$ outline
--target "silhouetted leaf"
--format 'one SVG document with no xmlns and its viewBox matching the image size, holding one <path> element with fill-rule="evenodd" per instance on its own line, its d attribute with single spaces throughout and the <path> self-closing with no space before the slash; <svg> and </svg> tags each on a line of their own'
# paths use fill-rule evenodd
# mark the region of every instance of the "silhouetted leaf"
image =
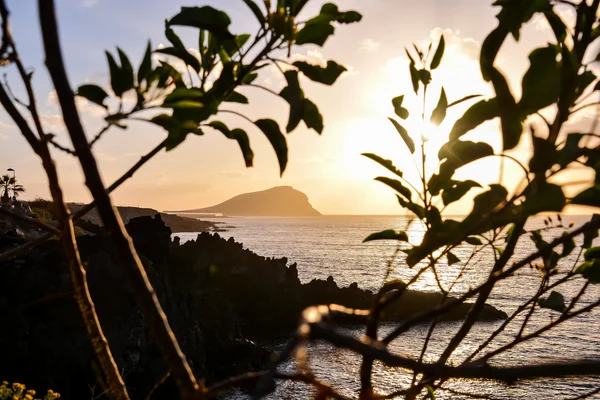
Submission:
<svg viewBox="0 0 600 400">
<path fill-rule="evenodd" d="M 181 59 L 185 64 L 190 66 L 197 72 L 199 72 L 201 68 L 199 60 L 191 54 L 184 48 L 170 47 L 155 50 L 155 53 L 159 53 L 172 56 Z"/>
<path fill-rule="evenodd" d="M 128 84 L 128 79 L 127 74 L 123 72 L 116 62 L 113 57 L 109 52 L 105 52 L 109 66 L 109 69 L 111 77 L 111 85 L 112 89 L 116 96 L 120 97 L 123 93 L 131 88 Z"/>
<path fill-rule="evenodd" d="M 575 248 L 576 244 L 573 238 L 571 238 L 563 243 L 562 248 L 561 257 L 565 257 L 569 255 Z M 565 233 L 564 232 L 563 236 L 567 234 Z"/>
<path fill-rule="evenodd" d="M 471 189 L 477 187 L 481 187 L 480 184 L 472 180 L 467 180 L 465 181 L 457 181 L 453 182 L 451 186 L 445 187 L 442 196 L 443 204 L 446 206 L 454 202 L 459 200 Z"/>
<path fill-rule="evenodd" d="M 243 1 L 250 9 L 260 24 L 263 25 L 265 21 L 265 18 L 261 10 L 257 4 L 252 0 L 243 0 Z"/>
<path fill-rule="evenodd" d="M 533 155 L 529 163 L 529 168 L 532 173 L 542 174 L 549 169 L 550 169 L 556 160 L 556 149 L 552 143 L 545 139 L 534 136 L 533 135 L 532 140 L 534 150 Z"/>
<path fill-rule="evenodd" d="M 439 176 L 450 178 L 455 170 L 465 165 L 481 158 L 493 155 L 493 148 L 488 144 L 484 142 L 460 141 L 453 141 L 445 144 L 441 147 L 437 157 L 441 160 L 446 160 L 440 166 Z"/>
<path fill-rule="evenodd" d="M 333 61 L 328 61 L 326 67 L 324 68 L 318 65 L 313 65 L 303 61 L 297 61 L 292 64 L 297 67 L 305 76 L 313 81 L 328 85 L 332 85 L 339 77 L 343 72 L 347 71 L 347 68 Z"/>
<path fill-rule="evenodd" d="M 434 124 L 437 125 L 441 124 L 445 117 L 448 105 L 446 94 L 444 89 L 442 86 L 440 97 L 437 104 L 436 108 L 432 112 L 430 121 Z"/>
<path fill-rule="evenodd" d="M 452 107 L 459 104 L 463 102 L 474 98 L 480 97 L 483 95 L 469 95 L 450 103 L 449 105 L 448 103 L 448 108 Z"/>
<path fill-rule="evenodd" d="M 482 100 L 474 104 L 468 109 L 465 112 L 462 117 L 456 121 L 450 133 L 450 141 L 455 140 L 472 130 L 484 122 L 499 116 L 499 110 L 495 99 L 491 99 L 489 100 Z"/>
<path fill-rule="evenodd" d="M 600 260 L 596 260 L 592 261 L 587 261 L 581 264 L 575 271 L 575 273 L 580 274 L 592 284 L 596 284 L 600 283 Z"/>
<path fill-rule="evenodd" d="M 542 182 L 534 187 L 527 193 L 525 201 L 523 205 L 526 211 L 530 216 L 541 212 L 548 212 L 553 211 L 558 212 L 562 211 L 566 204 L 566 198 L 561 187 L 557 185 L 544 182 Z"/>
<path fill-rule="evenodd" d="M 411 62 L 409 67 L 410 71 L 411 79 L 413 87 L 415 94 L 417 94 L 418 93 L 420 78 L 418 70 L 417 70 L 414 62 Z"/>
<path fill-rule="evenodd" d="M 600 247 L 592 247 L 588 249 L 587 249 L 584 254 L 584 259 L 587 261 L 589 261 L 600 258 Z"/>
<path fill-rule="evenodd" d="M 255 122 L 256 126 L 263 132 L 271 144 L 276 153 L 278 160 L 280 169 L 280 173 L 282 176 L 288 162 L 288 151 L 286 139 L 281 132 L 277 123 L 270 119 L 260 119 Z"/>
<path fill-rule="evenodd" d="M 120 73 L 122 77 L 124 86 L 127 87 L 126 91 L 134 87 L 134 73 L 132 65 L 129 60 L 126 54 L 119 48 L 117 48 L 121 64 Z"/>
<path fill-rule="evenodd" d="M 566 26 L 559 16 L 551 9 L 550 10 L 544 11 L 544 15 L 552 29 L 556 38 L 559 43 L 562 43 L 566 40 L 567 30 Z"/>
<path fill-rule="evenodd" d="M 77 90 L 77 95 L 85 98 L 88 100 L 105 108 L 107 108 L 107 106 L 103 104 L 103 100 L 104 101 L 108 95 L 102 88 L 96 85 L 88 84 L 80 86 Z"/>
<path fill-rule="evenodd" d="M 547 298 L 540 298 L 538 301 L 539 307 L 544 308 L 551 309 L 556 311 L 561 312 L 565 311 L 566 307 L 565 302 L 563 295 L 556 291 L 552 291 Z"/>
<path fill-rule="evenodd" d="M 444 35 L 442 34 L 437 48 L 434 55 L 430 66 L 431 70 L 434 70 L 439 66 L 444 53 L 445 47 L 445 42 Z"/>
<path fill-rule="evenodd" d="M 328 37 L 334 33 L 334 27 L 328 23 L 322 23 L 320 24 L 316 24 L 306 25 L 297 33 L 296 38 L 296 44 L 300 45 L 309 43 L 316 44 L 320 46 L 323 46 Z"/>
<path fill-rule="evenodd" d="M 590 230 L 586 230 L 584 233 L 584 238 L 583 242 L 582 247 L 587 249 L 591 247 L 593 243 L 593 240 L 598 237 L 598 230 L 596 229 L 592 229 Z M 594 214 L 591 219 L 590 222 L 594 222 L 600 219 L 600 215 L 598 214 Z"/>
<path fill-rule="evenodd" d="M 370 153 L 363 153 L 362 155 L 376 162 L 393 173 L 400 177 L 403 177 L 403 173 L 394 166 L 391 160 L 385 159 L 377 155 Z"/>
<path fill-rule="evenodd" d="M 243 155 L 246 167 L 252 167 L 254 154 L 250 146 L 249 139 L 245 131 L 241 129 L 236 129 L 230 130 L 223 122 L 219 121 L 211 121 L 208 125 L 224 134 L 224 136 L 230 139 L 237 141 L 239 145 Z"/>
<path fill-rule="evenodd" d="M 184 26 L 193 27 L 208 31 L 217 36 L 226 39 L 232 39 L 235 37 L 229 32 L 228 28 L 231 22 L 229 16 L 224 12 L 209 6 L 204 6 L 202 7 L 182 7 L 180 12 L 173 17 L 169 22 L 170 25 Z"/>
<path fill-rule="evenodd" d="M 571 200 L 571 204 L 583 205 L 595 207 L 600 207 L 600 185 L 595 185 L 587 189 L 586 189 L 578 194 Z"/>
<path fill-rule="evenodd" d="M 242 81 L 245 84 L 249 84 L 253 82 L 258 76 L 258 73 L 251 73 L 247 75 L 246 75 Z"/>
<path fill-rule="evenodd" d="M 247 97 L 238 92 L 233 91 L 226 99 L 225 101 L 230 102 L 232 102 L 244 104 L 249 104 L 249 101 Z"/>
<path fill-rule="evenodd" d="M 381 177 L 376 177 L 374 180 L 381 182 L 392 188 L 404 196 L 407 200 L 411 201 L 412 194 L 410 190 L 411 189 L 406 188 L 399 180 L 379 176 Z"/>
<path fill-rule="evenodd" d="M 138 86 L 145 79 L 149 76 L 152 66 L 151 54 L 152 52 L 151 45 L 150 41 L 149 41 L 142 61 L 140 65 L 138 71 L 137 76 Z"/>
<path fill-rule="evenodd" d="M 461 261 L 457 256 L 452 253 L 453 252 L 448 251 L 446 254 L 446 255 L 448 266 L 458 263 Z"/>
<path fill-rule="evenodd" d="M 483 244 L 480 238 L 474 236 L 470 236 L 465 239 L 465 242 L 472 245 L 481 245 Z"/>
<path fill-rule="evenodd" d="M 307 128 L 315 130 L 317 133 L 321 134 L 323 130 L 323 118 L 319 111 L 318 107 L 310 100 L 305 98 L 303 101 L 304 104 L 303 109 L 303 116 L 302 118 L 305 123 Z"/>
<path fill-rule="evenodd" d="M 409 115 L 409 111 L 406 108 L 402 107 L 402 104 L 404 99 L 404 95 L 402 95 L 396 97 L 392 99 L 392 104 L 394 108 L 396 115 L 402 119 L 407 119 Z"/>
<path fill-rule="evenodd" d="M 398 132 L 408 148 L 411 153 L 415 153 L 415 147 L 414 142 L 404 127 L 401 126 L 398 122 L 391 118 L 388 119 L 392 122 L 392 123 Z"/>
<path fill-rule="evenodd" d="M 355 11 L 347 11 L 343 12 L 338 9 L 338 6 L 332 3 L 327 3 L 322 6 L 319 14 L 315 17 L 306 22 L 306 25 L 324 24 L 327 23 L 336 22 L 344 24 L 359 22 L 362 18 L 361 14 Z"/>
<path fill-rule="evenodd" d="M 379 232 L 371 234 L 364 239 L 363 243 L 376 240 L 392 240 L 408 242 L 408 236 L 405 232 L 401 231 L 397 231 L 390 229 L 391 230 L 386 230 Z"/>
<path fill-rule="evenodd" d="M 202 101 L 205 95 L 200 89 L 192 88 L 188 88 L 182 87 L 174 89 L 169 95 L 168 94 L 165 98 L 162 106 L 166 108 L 200 108 L 204 107 L 204 103 Z"/>
<path fill-rule="evenodd" d="M 431 81 L 431 72 L 425 69 L 422 69 L 418 71 L 420 81 L 425 85 L 428 85 Z"/>
<path fill-rule="evenodd" d="M 529 54 L 530 66 L 523 78 L 522 83 L 522 96 L 518 106 L 525 115 L 531 114 L 556 102 L 560 91 L 560 80 L 561 78 L 559 65 L 556 59 L 558 54 L 558 50 L 557 46 L 551 45 L 550 46 L 536 49 Z"/>
<path fill-rule="evenodd" d="M 303 109 L 304 105 L 303 101 L 304 95 L 300 87 L 298 76 L 298 71 L 290 70 L 284 73 L 288 86 L 279 94 L 287 100 L 290 105 L 290 110 L 288 123 L 286 128 L 287 132 L 290 132 L 296 128 L 302 119 L 304 113 Z"/>
<path fill-rule="evenodd" d="M 407 209 L 412 212 L 420 219 L 424 219 L 426 215 L 425 210 L 423 207 L 417 204 L 410 201 L 405 200 L 404 198 L 399 195 L 396 195 L 397 199 L 399 203 L 402 207 Z"/>
</svg>

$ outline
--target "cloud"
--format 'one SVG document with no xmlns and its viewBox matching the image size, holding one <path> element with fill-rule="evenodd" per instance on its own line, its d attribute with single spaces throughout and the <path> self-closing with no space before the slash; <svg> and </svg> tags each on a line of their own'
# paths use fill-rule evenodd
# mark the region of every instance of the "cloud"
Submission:
<svg viewBox="0 0 600 400">
<path fill-rule="evenodd" d="M 360 40 L 359 43 L 359 49 L 360 51 L 364 51 L 371 52 L 377 50 L 381 45 L 381 43 L 374 40 L 370 38 L 365 38 L 367 39 Z"/>
<path fill-rule="evenodd" d="M 95 104 L 80 96 L 76 96 L 75 101 L 77 108 L 80 114 L 85 114 L 90 115 L 96 117 L 104 116 L 106 113 L 105 109 Z M 58 110 L 60 106 L 58 101 L 57 94 L 55 89 L 48 94 L 47 99 L 47 105 L 54 109 Z M 58 113 L 57 115 L 51 115 L 52 118 L 61 116 Z"/>
<path fill-rule="evenodd" d="M 81 2 L 81 7 L 88 8 L 95 6 L 98 2 L 98 0 L 83 0 L 82 4 Z"/>
</svg>

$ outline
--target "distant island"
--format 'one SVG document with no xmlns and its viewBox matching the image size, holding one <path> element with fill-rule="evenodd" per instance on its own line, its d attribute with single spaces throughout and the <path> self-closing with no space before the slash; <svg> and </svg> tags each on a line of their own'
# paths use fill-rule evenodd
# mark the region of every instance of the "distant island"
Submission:
<svg viewBox="0 0 600 400">
<path fill-rule="evenodd" d="M 302 192 L 297 190 L 290 186 L 280 186 L 256 192 L 241 194 L 217 205 L 211 207 L 188 210 L 176 211 L 167 211 L 178 214 L 221 214 L 229 216 L 285 216 L 289 217 L 308 216 L 320 216 L 321 214 L 309 204 L 308 196 Z"/>
</svg>

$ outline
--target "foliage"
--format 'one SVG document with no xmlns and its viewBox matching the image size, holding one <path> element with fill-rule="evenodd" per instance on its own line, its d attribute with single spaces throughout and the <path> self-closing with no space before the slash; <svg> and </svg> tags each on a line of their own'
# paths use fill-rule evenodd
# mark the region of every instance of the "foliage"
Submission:
<svg viewBox="0 0 600 400">
<path fill-rule="evenodd" d="M 14 383 L 10 384 L 6 381 L 2 381 L 0 385 L 0 400 L 55 400 L 60 398 L 60 394 L 57 393 L 49 389 L 43 399 L 37 398 L 33 398 L 36 394 L 35 390 L 27 389 L 25 385 L 20 383 Z"/>
<path fill-rule="evenodd" d="M 2 190 L 2 197 L 10 196 L 10 192 L 12 191 L 14 196 L 17 196 L 21 193 L 25 192 L 25 188 L 21 185 L 17 183 L 16 178 L 10 176 L 6 174 L 0 177 L 0 190 Z"/>
</svg>

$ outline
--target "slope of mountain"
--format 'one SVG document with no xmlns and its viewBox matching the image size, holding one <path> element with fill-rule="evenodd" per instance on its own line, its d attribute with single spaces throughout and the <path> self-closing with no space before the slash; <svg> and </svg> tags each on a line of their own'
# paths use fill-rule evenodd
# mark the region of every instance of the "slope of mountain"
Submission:
<svg viewBox="0 0 600 400">
<path fill-rule="evenodd" d="M 321 215 L 309 202 L 306 194 L 294 189 L 290 186 L 281 186 L 261 191 L 242 194 L 234 197 L 222 203 L 211 207 L 181 211 L 173 211 L 173 213 L 202 213 L 213 214 L 218 213 L 230 216 L 317 216 Z"/>
</svg>

